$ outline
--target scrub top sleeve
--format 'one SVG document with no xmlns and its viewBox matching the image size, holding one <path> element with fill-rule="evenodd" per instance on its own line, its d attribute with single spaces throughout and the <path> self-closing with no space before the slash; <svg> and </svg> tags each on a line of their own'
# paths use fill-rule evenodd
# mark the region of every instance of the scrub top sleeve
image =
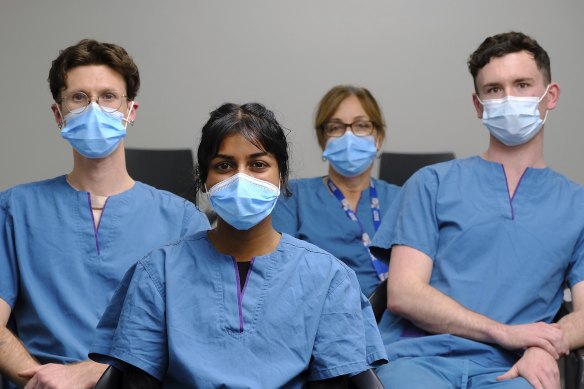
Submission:
<svg viewBox="0 0 584 389">
<path fill-rule="evenodd" d="M 432 259 L 436 255 L 439 233 L 436 210 L 436 198 L 439 187 L 436 172 L 431 168 L 422 168 L 407 181 L 401 191 L 395 209 L 392 207 L 394 214 L 387 217 L 394 220 L 391 231 L 386 231 L 391 238 L 386 242 L 390 247 L 394 245 L 405 245 L 421 251 Z"/>
<path fill-rule="evenodd" d="M 282 193 L 279 197 L 275 207 L 272 213 L 272 222 L 273 226 L 277 231 L 286 233 L 297 238 L 298 234 L 299 225 L 297 209 L 298 191 L 295 185 L 291 189 L 292 193 L 289 197 Z"/>
<path fill-rule="evenodd" d="M 210 225 L 208 219 L 195 205 L 190 202 L 185 200 L 185 211 L 183 221 L 183 228 L 181 232 L 183 236 L 191 235 L 201 231 L 206 231 L 210 229 Z"/>
<path fill-rule="evenodd" d="M 167 349 L 167 341 L 165 321 L 165 308 L 162 283 L 157 278 L 156 273 L 146 257 L 127 272 L 99 323 L 89 357 L 97 362 L 109 364 L 122 368 L 117 360 L 122 361 L 138 368 L 153 376 L 158 380 L 162 381 L 166 371 L 168 362 Z"/>
<path fill-rule="evenodd" d="M 572 288 L 576 284 L 580 282 L 584 281 L 584 229 L 579 238 L 573 254 L 572 256 L 572 260 L 569 267 L 567 275 L 567 279 L 568 287 Z"/>
<path fill-rule="evenodd" d="M 311 362 L 309 367 L 308 376 L 309 381 L 321 380 L 344 375 L 350 375 L 364 371 L 371 367 L 367 359 L 367 336 L 366 325 L 361 306 L 361 292 L 357 279 L 352 270 L 342 267 L 335 276 L 329 287 L 320 318 L 313 349 Z"/>
<path fill-rule="evenodd" d="M 14 231 L 12 218 L 9 212 L 8 200 L 9 196 L 9 192 L 2 192 L 0 195 L 0 298 L 6 302 L 12 309 L 17 298 L 19 285 L 18 286 L 19 275 L 14 238 Z"/>
<path fill-rule="evenodd" d="M 362 315 L 365 329 L 366 353 L 367 363 L 370 365 L 377 366 L 387 362 L 387 355 L 372 308 L 368 299 L 361 292 L 360 294 Z"/>
</svg>

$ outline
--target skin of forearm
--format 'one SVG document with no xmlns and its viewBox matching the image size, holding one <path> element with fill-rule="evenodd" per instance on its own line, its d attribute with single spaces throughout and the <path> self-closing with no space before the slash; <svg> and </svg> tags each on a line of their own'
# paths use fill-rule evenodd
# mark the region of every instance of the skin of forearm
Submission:
<svg viewBox="0 0 584 389">
<path fill-rule="evenodd" d="M 562 331 L 568 342 L 570 349 L 574 349 L 579 348 L 584 346 L 584 310 L 575 311 L 561 318 L 558 323 Z"/>
<path fill-rule="evenodd" d="M 38 362 L 31 356 L 22 343 L 13 333 L 4 326 L 0 326 L 0 372 L 4 375 L 8 377 L 14 382 L 20 385 L 23 385 L 28 381 L 17 375 L 18 372 L 37 366 Z"/>
<path fill-rule="evenodd" d="M 496 343 L 496 334 L 503 330 L 503 325 L 487 317 L 472 311 L 466 308 L 438 290 L 427 284 L 421 284 L 413 285 L 409 282 L 408 285 L 395 285 L 388 295 L 388 308 L 393 312 L 408 319 L 420 328 L 431 333 L 447 333 L 462 337 L 484 342 Z M 392 295 L 401 297 L 392 300 Z"/>
</svg>

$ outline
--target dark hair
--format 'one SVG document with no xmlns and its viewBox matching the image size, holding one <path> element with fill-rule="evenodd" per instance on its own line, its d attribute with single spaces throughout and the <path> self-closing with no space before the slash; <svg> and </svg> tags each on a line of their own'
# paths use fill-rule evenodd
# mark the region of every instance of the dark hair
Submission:
<svg viewBox="0 0 584 389">
<path fill-rule="evenodd" d="M 202 134 L 197 153 L 197 165 L 195 171 L 195 193 L 202 191 L 208 175 L 210 161 L 215 158 L 224 139 L 231 135 L 238 134 L 242 136 L 261 150 L 274 155 L 278 165 L 282 191 L 287 195 L 291 195 L 288 186 L 289 162 L 288 145 L 285 133 L 272 112 L 259 103 L 249 103 L 241 105 L 226 103 L 212 112 L 209 119 L 202 129 Z"/>
<path fill-rule="evenodd" d="M 323 125 L 329 121 L 340 105 L 345 99 L 351 96 L 355 96 L 360 102 L 364 110 L 374 124 L 376 129 L 382 140 L 385 138 L 385 122 L 380 107 L 375 99 L 368 89 L 362 87 L 358 87 L 350 85 L 338 85 L 329 90 L 322 98 L 318 106 L 315 118 L 314 125 L 316 132 L 319 145 L 324 149 L 326 141 L 326 137 L 323 130 Z"/>
<path fill-rule="evenodd" d="M 126 87 L 126 94 L 129 100 L 134 100 L 138 92 L 140 84 L 139 70 L 133 60 L 128 54 L 125 49 L 117 45 L 109 43 L 101 43 L 97 41 L 89 39 L 85 39 L 72 46 L 60 51 L 59 55 L 52 63 L 48 78 L 50 89 L 54 100 L 59 102 L 61 93 L 66 87 L 67 73 L 72 69 L 79 66 L 94 65 L 106 65 L 121 75 L 125 81 Z"/>
<path fill-rule="evenodd" d="M 467 63 L 470 72 L 473 77 L 476 91 L 476 78 L 479 71 L 490 62 L 492 58 L 502 57 L 508 54 L 517 52 L 526 51 L 532 55 L 538 68 L 542 73 L 545 81 L 548 85 L 551 81 L 551 75 L 550 60 L 546 51 L 540 46 L 536 40 L 520 32 L 512 32 L 502 33 L 486 38 L 477 49 L 470 56 Z"/>
</svg>

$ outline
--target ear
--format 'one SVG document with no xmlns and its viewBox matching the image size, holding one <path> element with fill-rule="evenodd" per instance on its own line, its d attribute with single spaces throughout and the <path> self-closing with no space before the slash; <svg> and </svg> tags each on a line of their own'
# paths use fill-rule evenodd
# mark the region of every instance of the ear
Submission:
<svg viewBox="0 0 584 389">
<path fill-rule="evenodd" d="M 473 100 L 473 104 L 476 112 L 479 119 L 482 119 L 483 113 L 483 106 L 480 102 L 477 94 L 473 92 L 472 96 Z"/>
<path fill-rule="evenodd" d="M 128 122 L 133 124 L 136 118 L 136 112 L 139 107 L 139 105 L 137 102 L 133 101 L 133 104 L 131 110 L 128 114 Z"/>
<path fill-rule="evenodd" d="M 545 100 L 545 106 L 547 110 L 553 110 L 556 106 L 558 102 L 560 95 L 560 88 L 558 84 L 556 83 L 551 83 L 548 89 L 548 91 Z"/>
<path fill-rule="evenodd" d="M 55 120 L 59 128 L 62 128 L 64 124 L 63 122 L 64 120 L 59 107 L 57 103 L 53 103 L 52 105 L 51 103 L 51 109 L 53 113 L 54 117 Z"/>
</svg>

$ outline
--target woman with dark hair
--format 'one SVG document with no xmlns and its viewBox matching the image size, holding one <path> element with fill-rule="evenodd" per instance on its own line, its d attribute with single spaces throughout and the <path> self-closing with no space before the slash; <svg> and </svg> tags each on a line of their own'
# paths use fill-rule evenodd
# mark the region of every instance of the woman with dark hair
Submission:
<svg viewBox="0 0 584 389">
<path fill-rule="evenodd" d="M 330 254 L 315 246 L 278 232 L 272 227 L 271 213 L 281 190 L 286 191 L 288 168 L 288 152 L 285 134 L 272 113 L 261 104 L 226 104 L 214 111 L 203 129 L 198 152 L 197 187 L 206 193 L 219 218 L 215 229 L 199 233 L 165 246 L 141 259 L 127 274 L 100 322 L 91 358 L 123 368 L 138 368 L 169 388 L 197 387 L 202 388 L 302 388 L 309 382 L 342 384 L 347 378 L 385 361 L 385 352 L 379 336 L 370 306 L 364 304 L 355 273 Z"/>
<path fill-rule="evenodd" d="M 366 88 L 341 85 L 332 88 L 322 97 L 317 110 L 314 126 L 319 144 L 323 151 L 322 158 L 330 163 L 327 176 L 294 180 L 290 182 L 292 196 L 286 197 L 282 196 L 274 211 L 274 227 L 278 230 L 314 244 L 332 253 L 355 271 L 364 294 L 369 296 L 380 282 L 387 277 L 387 265 L 373 256 L 367 248 L 381 222 L 381 218 L 397 195 L 398 187 L 372 177 L 373 162 L 385 138 L 385 123 L 377 101 Z"/>
</svg>

